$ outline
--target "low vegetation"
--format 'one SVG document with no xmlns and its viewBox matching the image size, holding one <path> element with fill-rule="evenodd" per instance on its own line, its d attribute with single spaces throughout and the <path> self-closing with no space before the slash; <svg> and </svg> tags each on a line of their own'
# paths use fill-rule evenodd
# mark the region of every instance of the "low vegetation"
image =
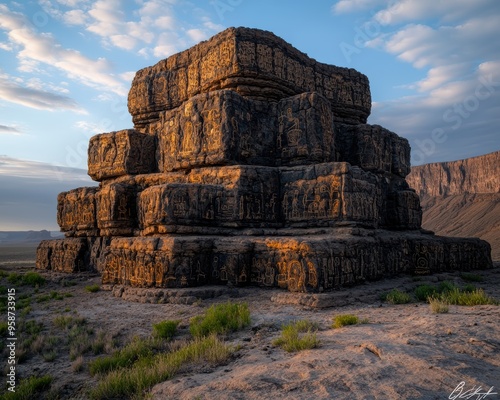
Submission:
<svg viewBox="0 0 500 400">
<path fill-rule="evenodd" d="M 1 396 L 1 400 L 36 400 L 42 398 L 41 393 L 48 391 L 53 380 L 53 379 L 49 374 L 44 376 L 38 377 L 33 376 L 27 379 L 21 380 L 19 384 L 16 387 L 16 392 L 7 392 Z"/>
<path fill-rule="evenodd" d="M 85 286 L 85 290 L 88 292 L 93 293 L 98 292 L 100 289 L 100 285 L 96 284 L 92 285 Z"/>
<path fill-rule="evenodd" d="M 131 342 L 119 350 L 116 351 L 109 356 L 98 358 L 89 363 L 89 371 L 92 375 L 109 373 L 110 371 L 126 368 L 132 366 L 138 359 L 149 358 L 153 355 L 153 350 L 157 347 L 153 340 L 142 339 L 135 337 Z"/>
<path fill-rule="evenodd" d="M 191 318 L 189 330 L 194 337 L 204 337 L 213 333 L 218 334 L 225 334 L 229 332 L 238 330 L 250 324 L 250 312 L 246 303 L 236 303 L 228 302 L 222 304 L 214 305 L 207 309 L 205 315 Z"/>
<path fill-rule="evenodd" d="M 467 282 L 483 282 L 484 280 L 483 276 L 471 273 L 461 273 L 460 276 L 461 279 Z"/>
<path fill-rule="evenodd" d="M 444 281 L 437 286 L 427 285 L 421 285 L 416 288 L 414 292 L 415 297 L 421 301 L 427 301 L 431 306 L 431 310 L 434 312 L 447 312 L 447 306 L 450 305 L 473 306 L 477 305 L 500 304 L 497 300 L 487 295 L 484 290 L 468 284 L 461 288 L 450 282 Z"/>
<path fill-rule="evenodd" d="M 334 317 L 332 327 L 335 329 L 342 328 L 340 327 L 351 325 L 364 324 L 368 323 L 368 319 L 359 319 L 357 316 L 349 314 L 342 314 Z"/>
<path fill-rule="evenodd" d="M 45 278 L 38 273 L 33 271 L 30 271 L 23 274 L 14 272 L 8 274 L 7 279 L 8 282 L 14 285 L 28 285 L 34 287 L 43 286 L 46 282 Z"/>
<path fill-rule="evenodd" d="M 397 289 L 393 289 L 388 293 L 382 296 L 382 300 L 383 300 L 391 304 L 406 304 L 410 302 L 411 302 L 411 297 L 408 293 L 404 292 L 401 291 Z"/>
<path fill-rule="evenodd" d="M 111 371 L 100 380 L 98 384 L 89 394 L 91 399 L 130 398 L 150 389 L 156 384 L 172 378 L 185 364 L 220 364 L 226 362 L 234 350 L 231 346 L 226 345 L 223 341 L 214 334 L 201 338 L 197 338 L 174 351 L 147 356 L 139 359 L 129 368 L 122 368 Z"/>
<path fill-rule="evenodd" d="M 439 298 L 429 297 L 428 300 L 430 307 L 431 311 L 436 314 L 441 313 L 448 313 L 449 309 L 449 307 L 447 303 L 440 299 Z"/>
<path fill-rule="evenodd" d="M 179 320 L 173 321 L 169 320 L 165 320 L 153 325 L 153 335 L 154 337 L 168 340 L 172 339 L 175 334 L 177 330 L 177 327 L 180 322 Z"/>
<path fill-rule="evenodd" d="M 274 341 L 273 344 L 282 348 L 288 352 L 295 352 L 318 347 L 320 343 L 316 336 L 316 332 L 318 329 L 318 325 L 308 320 L 298 320 L 285 325 L 282 328 L 281 336 Z"/>
<path fill-rule="evenodd" d="M 193 318 L 190 324 L 190 331 L 194 339 L 190 341 L 170 342 L 176 333 L 179 321 L 162 321 L 153 325 L 151 338 L 136 338 L 127 345 L 109 356 L 97 358 L 89 363 L 89 370 L 92 375 L 100 376 L 99 384 L 89 392 L 90 399 L 131 398 L 142 394 L 156 384 L 171 378 L 184 366 L 189 365 L 220 364 L 226 362 L 236 349 L 226 344 L 218 335 L 241 329 L 250 323 L 250 314 L 247 304 L 233 303 L 229 302 L 210 307 L 204 315 Z"/>
</svg>

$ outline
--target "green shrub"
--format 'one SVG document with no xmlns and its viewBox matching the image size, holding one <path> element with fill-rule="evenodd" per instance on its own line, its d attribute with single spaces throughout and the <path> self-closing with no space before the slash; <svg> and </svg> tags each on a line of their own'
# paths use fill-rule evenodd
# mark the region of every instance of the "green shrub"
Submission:
<svg viewBox="0 0 500 400">
<path fill-rule="evenodd" d="M 464 291 L 457 288 L 455 288 L 452 290 L 441 294 L 440 299 L 448 304 L 465 306 L 486 305 L 492 304 L 493 305 L 498 305 L 499 302 L 485 293 L 483 289 L 476 289 L 473 291 Z"/>
<path fill-rule="evenodd" d="M 46 375 L 41 377 L 37 377 L 33 376 L 27 379 L 22 380 L 16 387 L 16 392 L 8 392 L 2 396 L 2 399 L 9 400 L 36 400 L 41 398 L 41 392 L 43 392 L 50 388 L 53 379 L 50 375 Z"/>
<path fill-rule="evenodd" d="M 89 394 L 90 399 L 131 398 L 142 393 L 156 384 L 172 378 L 183 365 L 194 363 L 199 364 L 205 363 L 218 364 L 225 362 L 234 351 L 214 334 L 203 338 L 197 338 L 193 341 L 170 353 L 163 353 L 137 361 L 129 368 L 119 368 L 108 373 Z"/>
<path fill-rule="evenodd" d="M 318 328 L 317 324 L 315 324 L 307 320 L 299 320 L 283 326 L 282 329 L 281 336 L 272 342 L 274 345 L 282 347 L 286 352 L 294 352 L 319 347 L 319 341 L 316 336 L 316 332 Z"/>
<path fill-rule="evenodd" d="M 176 333 L 177 327 L 180 322 L 179 320 L 172 321 L 170 320 L 165 320 L 153 325 L 153 336 L 158 338 L 170 340 Z"/>
<path fill-rule="evenodd" d="M 135 362 L 139 359 L 152 356 L 154 347 L 154 343 L 150 340 L 146 340 L 137 338 L 134 338 L 133 341 L 121 349 L 113 353 L 112 355 L 98 358 L 89 363 L 89 370 L 91 375 L 107 373 L 114 370 L 131 366 Z"/>
<path fill-rule="evenodd" d="M 337 315 L 334 319 L 332 327 L 335 329 L 345 326 L 350 325 L 363 324 L 368 323 L 368 319 L 364 319 L 360 320 L 357 316 L 349 314 L 344 314 L 340 315 Z"/>
<path fill-rule="evenodd" d="M 86 324 L 87 322 L 85 318 L 81 317 L 77 317 L 60 315 L 60 316 L 55 317 L 53 320 L 54 325 L 59 328 L 71 328 L 74 326 L 82 326 Z"/>
<path fill-rule="evenodd" d="M 223 304 L 213 305 L 206 311 L 205 316 L 198 316 L 191 319 L 189 328 L 191 333 L 194 337 L 202 337 L 207 336 L 213 333 L 220 334 L 238 330 L 250 324 L 250 312 L 246 303 L 234 303 L 228 302 Z"/>
<path fill-rule="evenodd" d="M 4 321 L 0 322 L 0 337 L 3 338 L 7 335 L 8 329 L 8 323 L 7 321 Z"/>
<path fill-rule="evenodd" d="M 85 290 L 91 293 L 94 293 L 100 290 L 100 285 L 96 284 L 92 285 L 89 285 L 85 287 Z"/>
<path fill-rule="evenodd" d="M 37 322 L 34 320 L 31 320 L 27 321 L 20 321 L 18 325 L 18 331 L 25 335 L 30 335 L 35 336 L 39 334 L 42 331 L 43 327 L 43 323 L 41 322 Z"/>
<path fill-rule="evenodd" d="M 38 273 L 37 272 L 29 271 L 23 275 L 22 280 L 23 284 L 34 286 L 32 287 L 40 286 L 44 285 L 46 282 L 45 278 Z"/>
<path fill-rule="evenodd" d="M 437 292 L 437 288 L 431 285 L 425 284 L 424 285 L 420 285 L 414 290 L 414 294 L 418 301 L 427 301 L 429 297 L 430 297 L 434 296 Z"/>
<path fill-rule="evenodd" d="M 439 293 L 443 293 L 451 291 L 455 289 L 456 289 L 456 285 L 453 283 L 448 281 L 444 281 L 440 283 L 438 287 L 438 291 Z"/>
<path fill-rule="evenodd" d="M 397 289 L 393 289 L 383 297 L 386 302 L 393 304 L 405 304 L 410 302 L 411 298 L 409 294 L 401 291 Z"/>
<path fill-rule="evenodd" d="M 22 274 L 14 272 L 9 274 L 7 277 L 8 282 L 14 285 L 30 285 L 34 287 L 44 285 L 46 281 L 44 277 L 42 277 L 38 272 L 29 271 L 28 273 Z"/>
<path fill-rule="evenodd" d="M 482 282 L 484 281 L 484 277 L 476 274 L 470 273 L 461 273 L 460 276 L 461 279 L 467 282 Z"/>
<path fill-rule="evenodd" d="M 55 360 L 57 356 L 57 352 L 54 350 L 49 350 L 51 351 L 44 352 L 42 356 L 43 356 L 44 361 L 49 362 L 51 362 Z"/>
</svg>

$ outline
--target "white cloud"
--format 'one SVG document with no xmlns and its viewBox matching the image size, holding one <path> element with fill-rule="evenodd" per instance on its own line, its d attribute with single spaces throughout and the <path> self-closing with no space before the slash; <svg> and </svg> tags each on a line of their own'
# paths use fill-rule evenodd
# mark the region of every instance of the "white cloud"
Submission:
<svg viewBox="0 0 500 400">
<path fill-rule="evenodd" d="M 37 86 L 36 81 L 31 81 L 31 87 L 27 84 L 23 84 L 18 82 L 7 74 L 0 73 L 0 99 L 17 104 L 36 109 L 51 111 L 62 111 L 67 110 L 82 114 L 88 113 L 82 108 L 71 98 L 63 95 L 46 91 Z"/>
<path fill-rule="evenodd" d="M 400 0 L 389 2 L 389 5 L 375 15 L 374 19 L 383 24 L 398 24 L 412 21 L 423 20 L 431 18 L 437 18 L 444 22 L 450 22 L 466 18 L 472 14 L 477 15 L 486 16 L 490 14 L 490 10 L 498 9 L 498 3 L 494 0 L 477 0 L 473 1 L 467 0 Z M 362 3 L 369 2 L 369 0 L 358 0 Z"/>
<path fill-rule="evenodd" d="M 10 45 L 6 43 L 0 43 L 0 49 L 7 51 L 12 51 L 13 49 L 14 48 Z"/>
<path fill-rule="evenodd" d="M 360 11 L 362 11 L 378 6 L 387 0 L 338 0 L 332 7 L 332 11 L 336 14 L 342 14 Z"/>
<path fill-rule="evenodd" d="M 96 89 L 112 91 L 120 95 L 126 95 L 127 90 L 122 83 L 111 74 L 111 67 L 108 61 L 102 58 L 95 60 L 90 59 L 75 50 L 65 48 L 55 40 L 51 34 L 36 32 L 27 18 L 21 14 L 11 11 L 4 5 L 0 5 L 0 11 L 3 15 L 0 21 L 0 29 L 5 30 L 9 36 L 9 41 L 23 49 L 17 54 L 21 62 L 25 61 L 24 68 L 28 65 L 33 72 L 33 66 L 37 63 L 43 63 L 62 71 L 71 78 Z"/>
<path fill-rule="evenodd" d="M 134 71 L 127 71 L 129 72 L 125 72 L 121 74 L 120 75 L 120 76 L 124 81 L 129 82 L 131 83 L 132 81 L 135 76 L 136 72 Z"/>
<path fill-rule="evenodd" d="M 5 134 L 16 135 L 16 136 L 21 134 L 21 131 L 17 128 L 12 126 L 0 125 L 0 134 Z"/>
<path fill-rule="evenodd" d="M 113 45 L 122 49 L 129 50 L 133 50 L 137 43 L 137 40 L 132 37 L 128 35 L 111 35 L 110 39 Z"/>
<path fill-rule="evenodd" d="M 88 18 L 87 14 L 82 10 L 80 9 L 74 9 L 76 10 L 71 10 L 64 13 L 63 15 L 63 19 L 66 24 L 71 25 L 84 25 L 86 22 Z"/>
<path fill-rule="evenodd" d="M 107 129 L 107 125 L 94 123 L 95 122 L 83 121 L 78 121 L 75 123 L 75 127 L 85 132 L 89 137 L 96 134 L 102 133 Z"/>
<path fill-rule="evenodd" d="M 199 42 L 208 38 L 206 32 L 200 29 L 190 29 L 186 31 L 190 39 L 196 42 Z"/>
<path fill-rule="evenodd" d="M 454 157 L 468 157 L 473 148 L 479 154 L 499 148 L 497 127 L 500 123 L 500 28 L 498 22 L 500 15 L 500 3 L 495 0 L 403 0 L 380 3 L 376 1 L 365 0 L 343 1 L 336 2 L 333 8 L 334 12 L 353 12 L 370 9 L 373 16 L 365 26 L 375 33 L 364 45 L 380 49 L 421 70 L 424 77 L 415 82 L 408 82 L 401 86 L 415 93 L 389 101 L 377 102 L 373 106 L 370 122 L 380 124 L 410 139 L 413 161 L 419 163 L 444 160 Z"/>
</svg>

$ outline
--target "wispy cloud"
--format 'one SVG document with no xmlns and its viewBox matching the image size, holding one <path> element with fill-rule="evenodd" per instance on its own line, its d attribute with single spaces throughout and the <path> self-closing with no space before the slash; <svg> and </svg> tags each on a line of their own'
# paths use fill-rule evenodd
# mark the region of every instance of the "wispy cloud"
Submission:
<svg viewBox="0 0 500 400">
<path fill-rule="evenodd" d="M 15 127 L 4 125 L 0 125 L 0 134 L 21 135 L 21 131 Z"/>
<path fill-rule="evenodd" d="M 121 81 L 113 76 L 111 65 L 105 58 L 94 60 L 83 55 L 78 51 L 64 47 L 50 34 L 40 33 L 36 31 L 30 21 L 22 14 L 10 10 L 6 5 L 0 4 L 0 29 L 6 32 L 10 44 L 19 48 L 18 57 L 20 63 L 27 62 L 32 64 L 42 63 L 62 71 L 70 78 L 96 89 L 111 91 L 120 95 L 125 95 L 127 90 Z"/>
<path fill-rule="evenodd" d="M 107 48 L 116 48 L 127 51 L 133 51 L 146 58 L 151 56 L 158 57 L 166 57 L 184 49 L 195 43 L 205 39 L 224 28 L 224 27 L 211 21 L 204 11 L 196 7 L 190 2 L 181 2 L 174 0 L 136 0 L 138 6 L 131 12 L 121 0 L 110 0 L 83 1 L 79 2 L 68 0 L 59 1 L 60 6 L 48 0 L 39 0 L 47 13 L 69 25 L 78 25 L 100 38 L 102 45 Z M 186 26 L 185 22 L 180 22 L 176 15 L 180 10 L 189 9 L 191 13 L 196 9 L 196 16 L 199 22 L 196 26 Z M 65 7 L 70 9 L 60 8 Z"/>
<path fill-rule="evenodd" d="M 88 113 L 71 98 L 64 95 L 43 90 L 36 80 L 31 82 L 25 83 L 19 78 L 15 79 L 7 74 L 0 72 L 0 99 L 13 103 L 40 110 L 55 111 L 62 111 L 67 110 L 82 114 Z"/>
<path fill-rule="evenodd" d="M 49 181 L 69 181 L 73 182 L 77 181 L 86 182 L 88 185 L 93 183 L 87 174 L 87 171 L 83 169 L 64 167 L 36 161 L 18 159 L 2 155 L 0 155 L 0 175 L 16 178 L 24 178 L 41 179 Z"/>
<path fill-rule="evenodd" d="M 492 146 L 498 148 L 498 139 L 493 141 L 491 133 L 500 122 L 500 43 L 497 39 L 500 35 L 500 26 L 498 22 L 500 7 L 497 0 L 480 0 L 472 2 L 467 0 L 405 0 L 386 2 L 374 0 L 340 0 L 333 5 L 333 12 L 342 13 L 371 10 L 370 25 L 377 27 L 378 34 L 366 41 L 365 46 L 384 51 L 422 71 L 426 76 L 415 82 L 408 82 L 402 87 L 415 91 L 411 95 L 375 104 L 369 122 L 383 124 L 390 129 L 410 138 L 417 163 L 442 160 L 449 151 L 461 154 L 482 142 L 483 147 Z M 436 132 L 440 135 L 437 142 L 433 136 Z"/>
</svg>

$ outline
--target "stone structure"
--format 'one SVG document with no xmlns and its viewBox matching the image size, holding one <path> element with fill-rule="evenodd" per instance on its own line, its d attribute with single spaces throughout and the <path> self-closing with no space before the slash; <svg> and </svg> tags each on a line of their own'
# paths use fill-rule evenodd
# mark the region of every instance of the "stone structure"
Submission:
<svg viewBox="0 0 500 400">
<path fill-rule="evenodd" d="M 476 239 L 454 239 L 437 237 L 420 229 L 422 215 L 418 196 L 405 179 L 410 170 L 410 149 L 407 140 L 383 128 L 366 124 L 371 102 L 368 78 L 354 70 L 317 63 L 268 31 L 232 27 L 209 40 L 136 73 L 129 95 L 129 108 L 136 128 L 93 136 L 89 148 L 89 176 L 100 182 L 99 187 L 80 188 L 58 195 L 58 223 L 68 238 L 41 242 L 37 257 L 38 268 L 62 271 L 98 270 L 104 283 L 148 287 L 186 287 L 210 284 L 254 285 L 315 292 L 401 273 L 423 274 L 447 270 L 483 268 L 491 266 L 489 244 Z"/>
</svg>

